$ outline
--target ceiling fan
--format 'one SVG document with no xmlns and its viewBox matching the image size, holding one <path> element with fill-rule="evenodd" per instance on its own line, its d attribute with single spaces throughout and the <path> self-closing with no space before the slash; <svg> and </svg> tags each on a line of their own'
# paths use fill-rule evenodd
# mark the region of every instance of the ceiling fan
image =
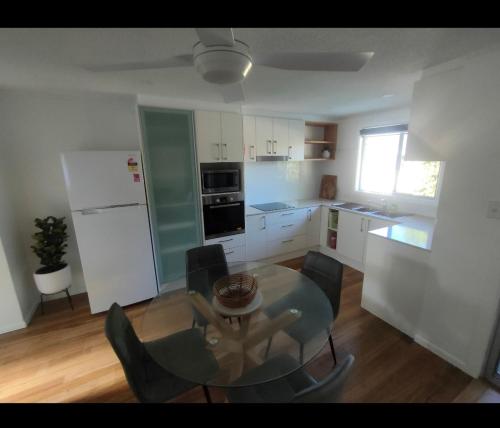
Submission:
<svg viewBox="0 0 500 428">
<path fill-rule="evenodd" d="M 244 95 L 241 83 L 247 77 L 253 66 L 264 66 L 287 70 L 318 71 L 342 71 L 346 72 L 359 71 L 373 56 L 374 52 L 281 52 L 262 54 L 250 54 L 250 46 L 239 40 L 235 39 L 231 28 L 195 28 L 199 41 L 194 45 L 192 54 L 174 56 L 161 61 L 135 62 L 97 66 L 87 66 L 86 69 L 97 72 L 135 70 L 193 66 L 206 81 L 217 85 L 226 103 L 240 101 L 244 101 Z"/>
</svg>

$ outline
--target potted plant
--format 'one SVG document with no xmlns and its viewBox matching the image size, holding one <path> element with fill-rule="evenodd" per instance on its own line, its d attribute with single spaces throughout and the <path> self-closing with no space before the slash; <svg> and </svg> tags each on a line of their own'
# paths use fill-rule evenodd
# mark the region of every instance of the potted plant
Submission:
<svg viewBox="0 0 500 428">
<path fill-rule="evenodd" d="M 33 234 L 35 244 L 31 246 L 34 252 L 40 259 L 41 266 L 34 274 L 34 280 L 39 291 L 43 294 L 54 294 L 68 289 L 71 283 L 71 273 L 70 266 L 61 259 L 66 252 L 64 250 L 67 246 L 66 242 L 68 237 L 66 232 L 67 226 L 64 222 L 64 217 L 58 218 L 53 216 L 49 216 L 43 219 L 35 218 L 35 225 L 40 231 Z"/>
</svg>

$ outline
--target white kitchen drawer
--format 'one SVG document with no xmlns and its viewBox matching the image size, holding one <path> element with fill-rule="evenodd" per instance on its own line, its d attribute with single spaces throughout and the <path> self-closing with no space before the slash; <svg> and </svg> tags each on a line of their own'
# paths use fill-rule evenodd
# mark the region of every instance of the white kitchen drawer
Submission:
<svg viewBox="0 0 500 428">
<path fill-rule="evenodd" d="M 224 251 L 226 256 L 226 260 L 227 262 L 231 262 L 246 261 L 245 248 L 244 246 L 240 246 L 240 247 L 229 248 L 225 248 Z"/>
<path fill-rule="evenodd" d="M 294 236 L 305 235 L 307 234 L 307 230 L 308 222 L 304 219 L 300 219 L 292 220 L 283 224 L 272 224 L 268 226 L 267 240 L 271 241 L 280 240 L 285 240 L 294 237 Z"/>
<path fill-rule="evenodd" d="M 308 219 L 308 212 L 307 207 L 303 209 L 296 209 L 287 211 L 272 213 L 266 215 L 267 225 L 269 226 L 273 224 L 282 224 L 297 223 L 301 221 L 304 222 Z"/>
<path fill-rule="evenodd" d="M 204 245 L 223 244 L 224 249 L 228 249 L 236 247 L 240 247 L 245 246 L 245 234 L 237 234 L 228 236 L 206 240 Z"/>
<path fill-rule="evenodd" d="M 277 255 L 284 254 L 298 250 L 307 247 L 307 235 L 294 236 L 296 237 L 280 240 L 268 241 L 267 245 L 268 253 L 268 257 L 272 257 Z"/>
</svg>

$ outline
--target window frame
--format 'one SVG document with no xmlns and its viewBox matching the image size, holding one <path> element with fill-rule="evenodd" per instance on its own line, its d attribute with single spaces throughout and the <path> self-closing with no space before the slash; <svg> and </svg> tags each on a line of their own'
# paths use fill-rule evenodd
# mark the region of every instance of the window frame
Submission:
<svg viewBox="0 0 500 428">
<path fill-rule="evenodd" d="M 405 135 L 408 136 L 408 130 L 405 131 L 381 133 L 377 134 L 360 135 L 359 144 L 357 168 L 355 184 L 355 191 L 369 195 L 387 196 L 388 197 L 394 196 L 410 200 L 429 201 L 436 201 L 440 194 L 444 166 L 444 162 L 439 161 L 439 170 L 436 185 L 436 190 L 433 197 L 421 195 L 415 195 L 410 193 L 396 192 L 397 184 L 401 168 L 403 144 Z M 397 154 L 395 168 L 395 178 L 393 183 L 393 187 L 390 193 L 375 192 L 364 190 L 360 188 L 362 171 L 363 158 L 365 147 L 365 138 L 375 135 L 394 135 L 399 134 L 398 152 Z"/>
</svg>

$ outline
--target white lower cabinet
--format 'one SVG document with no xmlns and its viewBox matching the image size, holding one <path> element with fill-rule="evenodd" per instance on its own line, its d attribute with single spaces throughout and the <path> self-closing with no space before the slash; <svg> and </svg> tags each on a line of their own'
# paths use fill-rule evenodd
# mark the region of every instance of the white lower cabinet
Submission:
<svg viewBox="0 0 500 428">
<path fill-rule="evenodd" d="M 366 235 L 365 233 L 366 219 L 361 215 L 343 211 L 339 211 L 337 239 L 337 251 L 342 255 L 362 264 L 363 261 Z"/>
<path fill-rule="evenodd" d="M 250 215 L 246 217 L 246 254 L 247 260 L 256 260 L 288 253 L 312 246 L 319 245 L 320 234 L 321 212 L 320 207 L 314 207 L 310 208 L 304 208 L 259 215 Z"/>
<path fill-rule="evenodd" d="M 306 235 L 301 235 L 279 240 L 267 241 L 267 252 L 269 257 L 280 255 L 299 250 L 303 248 L 307 247 L 307 240 Z"/>
<path fill-rule="evenodd" d="M 396 222 L 369 217 L 358 214 L 339 210 L 339 214 L 337 230 L 336 252 L 340 255 L 345 257 L 349 262 L 355 262 L 354 268 L 364 265 L 365 259 L 365 252 L 368 231 L 390 226 L 396 224 Z M 320 226 L 326 230 L 327 230 L 327 225 Z M 322 245 L 326 245 L 326 237 L 325 241 Z"/>
<path fill-rule="evenodd" d="M 256 260 L 268 257 L 267 256 L 267 232 L 266 230 L 267 226 L 266 215 L 254 215 L 250 216 L 246 216 L 246 225 L 245 229 L 246 243 L 246 260 Z"/>
<path fill-rule="evenodd" d="M 320 245 L 321 229 L 321 205 L 316 207 L 312 207 L 307 209 L 308 221 L 307 232 L 308 246 L 316 246 Z"/>
<path fill-rule="evenodd" d="M 242 261 L 246 260 L 245 238 L 245 234 L 238 234 L 207 240 L 204 241 L 204 245 L 222 244 L 223 248 L 226 255 L 226 260 L 229 262 L 238 261 Z"/>
<path fill-rule="evenodd" d="M 245 261 L 246 259 L 246 253 L 244 245 L 239 247 L 230 248 L 224 249 L 224 250 L 226 257 L 226 261 L 228 262 L 232 262 Z"/>
</svg>

